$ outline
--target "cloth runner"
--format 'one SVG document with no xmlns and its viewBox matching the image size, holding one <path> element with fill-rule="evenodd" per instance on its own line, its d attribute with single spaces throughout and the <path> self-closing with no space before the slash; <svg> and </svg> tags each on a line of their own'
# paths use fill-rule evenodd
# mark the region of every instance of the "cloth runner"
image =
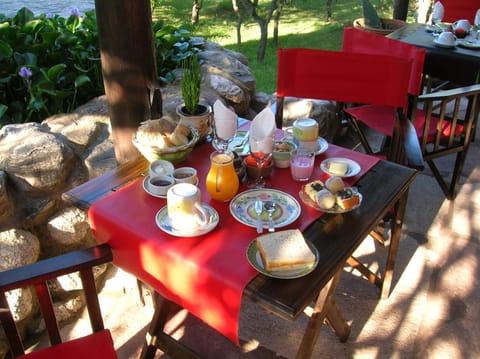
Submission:
<svg viewBox="0 0 480 359">
<path fill-rule="evenodd" d="M 165 199 L 152 197 L 143 190 L 142 179 L 133 182 L 116 192 L 98 201 L 89 209 L 89 219 L 97 241 L 101 243 L 107 242 L 111 245 L 114 255 L 114 264 L 134 275 L 166 298 L 177 303 L 221 333 L 238 345 L 238 321 L 243 289 L 258 273 L 247 261 L 246 253 L 248 244 L 257 237 L 256 229 L 239 223 L 229 212 L 229 203 L 217 202 L 211 199 L 205 188 L 205 179 L 209 169 L 209 155 L 213 150 L 209 142 L 197 147 L 180 166 L 191 166 L 197 168 L 203 203 L 209 204 L 218 211 L 220 219 L 216 228 L 206 235 L 188 238 L 173 237 L 163 232 L 155 223 L 155 214 L 167 204 Z M 283 169 L 274 168 L 270 181 L 271 187 L 294 195 L 301 205 L 301 215 L 295 222 L 281 229 L 296 228 L 303 230 L 323 213 L 302 204 L 298 194 L 303 183 L 292 180 L 289 168 Z M 360 173 L 345 182 L 352 185 L 377 163 L 378 159 L 331 144 L 325 154 L 317 155 L 313 179 L 324 179 L 328 177 L 320 169 L 320 162 L 329 157 L 347 157 L 359 163 L 361 167 Z M 241 186 L 240 191 L 248 189 Z"/>
</svg>

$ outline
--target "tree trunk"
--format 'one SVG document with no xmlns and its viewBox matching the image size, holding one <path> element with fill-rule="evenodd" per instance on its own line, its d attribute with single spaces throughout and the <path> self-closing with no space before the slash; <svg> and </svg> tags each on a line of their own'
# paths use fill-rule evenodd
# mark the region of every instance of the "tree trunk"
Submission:
<svg viewBox="0 0 480 359">
<path fill-rule="evenodd" d="M 394 5 L 394 7 L 393 18 L 401 20 L 406 21 L 408 10 L 409 0 L 395 0 Z"/>
<path fill-rule="evenodd" d="M 235 15 L 236 13 L 237 19 L 236 31 L 237 35 L 237 46 L 239 46 L 240 48 L 241 42 L 241 27 L 243 22 L 243 18 L 241 12 L 240 12 L 238 4 L 236 0 L 232 0 L 232 5 Z"/>
<path fill-rule="evenodd" d="M 332 0 L 327 0 L 326 2 L 327 18 L 327 22 L 331 22 L 333 17 L 332 12 Z"/>
<path fill-rule="evenodd" d="M 160 87 L 158 82 L 152 28 L 150 1 L 146 0 L 95 0 L 104 85 L 110 113 L 113 137 L 117 162 L 121 164 L 138 157 L 139 153 L 132 143 L 132 137 L 140 122 L 150 119 L 152 115 L 157 116 L 161 115 L 162 109 Z"/>
<path fill-rule="evenodd" d="M 274 25 L 273 38 L 274 46 L 277 47 L 278 45 L 278 39 L 279 27 L 280 19 L 283 8 L 284 2 L 286 0 L 280 0 L 277 8 L 275 12 L 274 21 Z"/>
<path fill-rule="evenodd" d="M 194 24 L 198 23 L 200 10 L 202 6 L 201 1 L 197 0 L 194 0 L 193 2 L 191 18 L 191 23 Z"/>
</svg>

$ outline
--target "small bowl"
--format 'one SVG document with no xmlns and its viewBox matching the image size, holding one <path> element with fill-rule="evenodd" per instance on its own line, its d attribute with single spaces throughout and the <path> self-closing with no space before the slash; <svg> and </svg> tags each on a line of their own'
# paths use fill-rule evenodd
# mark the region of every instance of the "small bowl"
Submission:
<svg viewBox="0 0 480 359">
<path fill-rule="evenodd" d="M 273 161 L 271 160 L 267 161 L 262 167 L 257 167 L 255 161 L 251 156 L 247 156 L 244 161 L 247 176 L 251 179 L 256 179 L 260 177 L 267 178 L 271 175 L 273 168 Z"/>
<path fill-rule="evenodd" d="M 148 191 L 153 194 L 159 196 L 165 196 L 170 188 L 175 184 L 175 180 L 171 176 L 167 175 L 158 175 L 153 177 L 149 177 L 145 185 Z"/>
<path fill-rule="evenodd" d="M 173 164 L 169 161 L 165 160 L 156 160 L 152 162 L 151 162 L 149 166 L 149 173 L 150 177 L 154 177 L 160 175 L 172 175 L 175 169 Z"/>
<path fill-rule="evenodd" d="M 280 141 L 276 141 L 274 147 L 273 156 L 272 154 L 274 165 L 278 168 L 289 168 L 291 159 L 291 153 L 298 147 L 294 143 L 286 140 L 282 140 Z"/>
<path fill-rule="evenodd" d="M 173 172 L 173 177 L 176 183 L 188 183 L 196 185 L 198 181 L 197 171 L 195 168 L 191 167 L 182 167 L 175 169 Z"/>
</svg>

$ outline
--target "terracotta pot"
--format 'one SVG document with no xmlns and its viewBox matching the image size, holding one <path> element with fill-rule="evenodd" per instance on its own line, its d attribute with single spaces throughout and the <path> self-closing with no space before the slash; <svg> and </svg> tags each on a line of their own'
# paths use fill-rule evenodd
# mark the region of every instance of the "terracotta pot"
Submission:
<svg viewBox="0 0 480 359">
<path fill-rule="evenodd" d="M 381 29 L 373 28 L 365 25 L 364 18 L 359 18 L 353 21 L 354 27 L 360 29 L 371 32 L 381 35 L 385 36 L 402 27 L 408 24 L 404 21 L 396 19 L 381 19 L 382 23 L 387 28 Z"/>
<path fill-rule="evenodd" d="M 184 120 L 184 122 L 197 129 L 199 134 L 199 141 L 203 140 L 210 134 L 211 130 L 211 118 L 212 112 L 210 106 L 202 105 L 198 105 L 205 109 L 201 114 L 191 115 L 184 111 L 184 104 L 177 106 L 176 111 L 180 118 Z"/>
</svg>

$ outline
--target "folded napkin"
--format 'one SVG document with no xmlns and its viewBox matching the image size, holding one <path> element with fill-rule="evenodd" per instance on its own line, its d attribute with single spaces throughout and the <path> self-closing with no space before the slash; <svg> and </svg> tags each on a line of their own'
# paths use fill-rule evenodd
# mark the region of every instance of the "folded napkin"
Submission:
<svg viewBox="0 0 480 359">
<path fill-rule="evenodd" d="M 273 146 L 272 139 L 275 133 L 276 128 L 275 117 L 271 109 L 267 107 L 258 114 L 255 117 L 252 121 L 250 128 L 250 140 L 254 139 L 257 140 L 257 145 L 255 151 L 268 153 L 272 152 Z M 252 141 L 250 141 L 250 144 L 252 148 Z"/>
<path fill-rule="evenodd" d="M 236 113 L 225 106 L 221 100 L 216 100 L 213 106 L 214 112 L 214 127 L 216 136 L 220 139 L 225 140 L 234 137 L 236 132 L 237 126 L 238 117 Z"/>
<path fill-rule="evenodd" d="M 432 14 L 431 19 L 432 17 L 432 22 L 433 24 L 437 24 L 441 22 L 444 16 L 444 8 L 443 4 L 439 1 L 436 1 L 434 5 Z"/>
</svg>

